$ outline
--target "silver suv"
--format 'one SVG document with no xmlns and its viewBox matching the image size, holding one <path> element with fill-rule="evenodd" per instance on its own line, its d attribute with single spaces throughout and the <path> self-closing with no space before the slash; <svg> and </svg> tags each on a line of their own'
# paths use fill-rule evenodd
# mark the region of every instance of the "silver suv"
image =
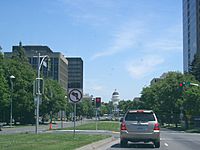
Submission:
<svg viewBox="0 0 200 150">
<path fill-rule="evenodd" d="M 121 121 L 120 136 L 120 144 L 122 148 L 128 144 L 128 141 L 135 142 L 153 142 L 156 148 L 159 148 L 160 146 L 160 130 L 158 121 L 155 114 L 152 110 L 129 110 Z"/>
</svg>

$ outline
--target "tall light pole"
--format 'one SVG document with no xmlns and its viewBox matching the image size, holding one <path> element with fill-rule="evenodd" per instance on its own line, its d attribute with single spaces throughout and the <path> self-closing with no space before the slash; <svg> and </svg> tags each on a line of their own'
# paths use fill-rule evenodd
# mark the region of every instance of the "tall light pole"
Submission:
<svg viewBox="0 0 200 150">
<path fill-rule="evenodd" d="M 13 122 L 12 113 L 12 109 L 13 111 L 12 104 L 13 90 L 13 81 L 11 80 L 15 79 L 15 76 L 11 75 L 10 78 L 11 88 L 11 92 L 10 105 L 10 127 L 12 127 L 12 120 Z"/>
<path fill-rule="evenodd" d="M 45 59 L 45 58 L 49 57 L 48 55 L 40 56 L 40 53 L 38 53 L 38 67 L 37 74 L 36 83 L 37 81 L 36 85 L 37 83 L 37 87 L 36 91 L 37 89 L 36 93 L 37 97 L 36 108 L 36 126 L 35 131 L 37 135 L 38 133 L 39 119 L 39 107 L 40 99 L 40 95 L 42 95 L 41 91 L 40 90 L 40 80 L 43 78 L 40 78 L 40 70 L 43 63 Z M 42 58 L 41 62 L 40 59 L 40 58 Z"/>
</svg>

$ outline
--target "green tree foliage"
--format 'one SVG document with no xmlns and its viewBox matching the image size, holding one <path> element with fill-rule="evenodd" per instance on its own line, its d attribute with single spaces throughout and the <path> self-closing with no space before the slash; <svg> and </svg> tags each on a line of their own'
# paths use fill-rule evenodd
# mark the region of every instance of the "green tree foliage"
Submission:
<svg viewBox="0 0 200 150">
<path fill-rule="evenodd" d="M 5 65 L 4 66 L 5 76 L 4 76 L 7 81 L 7 82 L 9 89 L 11 89 L 10 82 L 10 76 L 13 75 L 15 76 L 15 79 L 12 79 L 14 84 L 12 97 L 13 101 L 13 118 L 16 120 L 14 121 L 19 121 L 22 123 L 29 123 L 31 122 L 33 117 L 34 117 L 34 109 L 32 91 L 32 86 L 33 80 L 35 77 L 35 72 L 34 72 L 29 64 L 18 60 L 16 59 L 5 59 L 4 62 Z M 10 93 L 10 98 L 11 96 L 11 91 Z"/>
<path fill-rule="evenodd" d="M 109 103 L 103 103 L 102 102 L 101 107 L 100 115 L 103 116 L 103 114 L 111 114 L 112 111 L 110 107 L 109 108 Z"/>
<path fill-rule="evenodd" d="M 146 109 L 150 109 L 154 110 L 157 114 L 161 122 L 169 123 L 173 123 L 177 124 L 179 120 L 180 116 L 180 108 L 183 107 L 187 118 L 187 114 L 191 116 L 200 113 L 199 97 L 200 89 L 196 87 L 192 86 L 186 86 L 182 88 L 179 87 L 179 83 L 182 82 L 189 82 L 198 83 L 198 81 L 191 75 L 183 75 L 182 73 L 176 72 L 169 72 L 166 77 L 166 78 L 162 79 L 158 82 L 143 89 L 142 91 L 141 100 L 144 108 Z"/>
<path fill-rule="evenodd" d="M 2 63 L 3 59 L 3 55 L 1 45 L 0 47 L 0 63 Z"/>
<path fill-rule="evenodd" d="M 79 112 L 82 116 L 86 116 L 87 118 L 91 118 L 93 116 L 94 112 L 94 108 L 93 108 L 91 99 L 87 98 L 83 98 L 82 102 L 80 103 L 82 106 L 82 112 L 83 113 Z"/>
<path fill-rule="evenodd" d="M 119 104 L 119 109 L 120 109 L 122 114 L 125 114 L 128 110 L 133 108 L 133 105 L 131 100 L 126 101 L 124 100 L 122 101 L 120 101 Z"/>
<path fill-rule="evenodd" d="M 52 112 L 53 115 L 61 110 L 66 110 L 69 106 L 70 105 L 67 100 L 66 97 L 66 93 L 65 91 L 58 82 L 54 80 L 48 80 L 50 79 L 46 80 L 45 81 L 45 92 L 42 99 L 42 103 L 40 107 L 40 112 L 42 116 L 44 116 L 51 113 L 50 112 Z"/>
<path fill-rule="evenodd" d="M 10 102 L 9 101 L 9 94 L 10 96 L 9 90 L 8 83 L 6 79 L 6 76 L 4 68 L 5 64 L 4 66 L 4 61 L 2 53 L 0 51 L 0 122 L 5 121 L 8 116 L 8 110 Z"/>
</svg>

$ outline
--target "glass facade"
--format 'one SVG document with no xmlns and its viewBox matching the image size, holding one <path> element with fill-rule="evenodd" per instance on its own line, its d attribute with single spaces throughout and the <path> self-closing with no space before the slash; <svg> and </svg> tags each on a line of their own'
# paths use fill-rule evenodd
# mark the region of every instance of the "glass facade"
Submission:
<svg viewBox="0 0 200 150">
<path fill-rule="evenodd" d="M 79 88 L 83 89 L 83 60 L 80 58 L 72 58 L 69 57 L 67 58 L 68 62 L 68 88 Z"/>
<path fill-rule="evenodd" d="M 200 38 L 200 0 L 183 0 L 183 64 L 184 72 L 188 72 L 190 68 L 190 66 L 194 58 L 194 56 L 195 54 L 200 52 L 199 48 Z"/>
</svg>

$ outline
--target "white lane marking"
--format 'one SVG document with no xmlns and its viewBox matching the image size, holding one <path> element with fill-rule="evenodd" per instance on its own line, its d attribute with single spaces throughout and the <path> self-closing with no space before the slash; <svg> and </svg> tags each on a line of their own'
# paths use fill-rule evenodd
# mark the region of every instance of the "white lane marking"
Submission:
<svg viewBox="0 0 200 150">
<path fill-rule="evenodd" d="M 166 143 L 163 144 L 167 147 L 170 146 Z"/>
</svg>

